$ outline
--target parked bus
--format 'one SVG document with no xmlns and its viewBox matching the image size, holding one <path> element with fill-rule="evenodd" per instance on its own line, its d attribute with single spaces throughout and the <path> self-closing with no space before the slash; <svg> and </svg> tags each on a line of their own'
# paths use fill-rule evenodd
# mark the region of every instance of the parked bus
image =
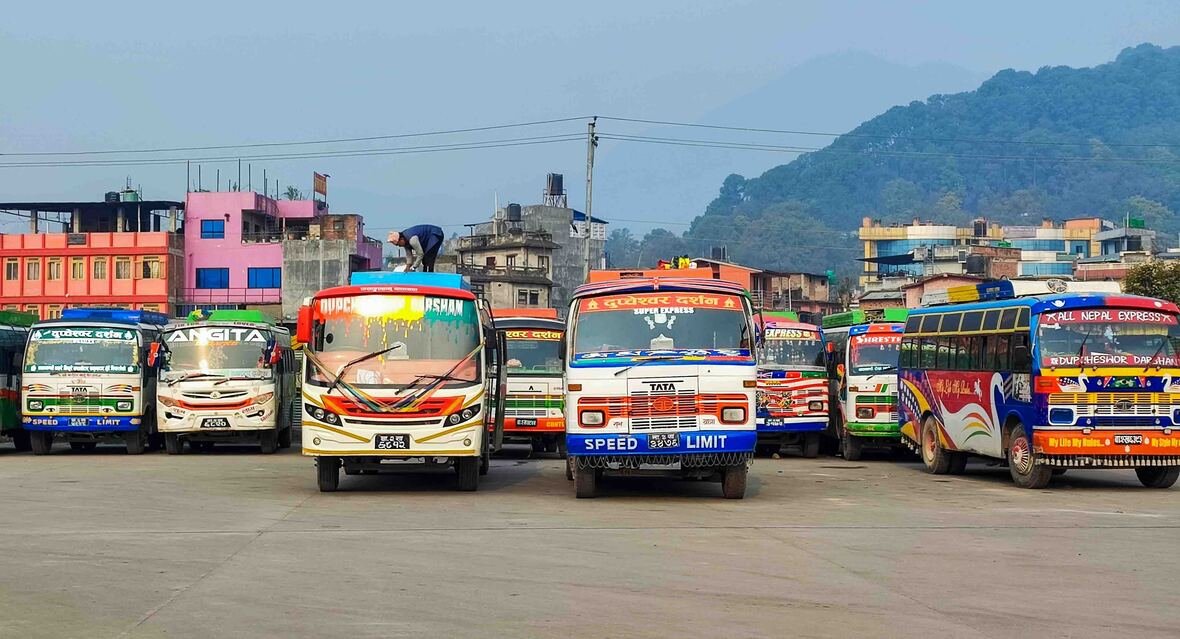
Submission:
<svg viewBox="0 0 1180 639">
<path fill-rule="evenodd" d="M 459 490 L 476 491 L 480 476 L 488 472 L 490 453 L 499 448 L 503 433 L 503 404 L 506 389 L 503 340 L 497 335 L 488 307 L 478 304 L 468 282 L 458 274 L 367 272 L 353 274 L 350 285 L 319 291 L 300 310 L 296 337 L 304 345 L 302 439 L 303 453 L 316 459 L 319 490 L 329 492 L 338 489 L 340 469 L 349 475 L 428 467 L 452 467 L 458 475 Z"/>
<path fill-rule="evenodd" d="M 155 417 L 157 368 L 148 364 L 148 353 L 158 341 L 167 316 L 156 312 L 103 308 L 70 308 L 63 311 L 61 318 L 38 322 L 31 327 L 24 358 L 22 389 L 23 428 L 29 432 L 33 453 L 40 455 L 50 453 L 55 438 L 66 440 L 74 450 L 91 450 L 99 443 L 113 442 L 125 444 L 128 454 L 142 454 L 151 442 L 156 443 Z"/>
<path fill-rule="evenodd" d="M 823 338 L 817 326 L 799 322 L 795 313 L 769 311 L 761 314 L 763 344 L 759 354 L 757 402 L 757 424 L 759 448 L 766 453 L 779 452 L 785 446 L 798 444 L 804 457 L 813 458 L 818 455 L 821 436 L 828 426 L 828 386 Z"/>
<path fill-rule="evenodd" d="M 901 444 L 897 417 L 897 363 L 907 309 L 887 309 L 875 313 L 857 310 L 826 316 L 822 321 L 824 337 L 828 344 L 829 392 L 830 402 L 837 407 L 831 410 L 827 436 L 837 442 L 844 458 L 849 461 L 860 460 L 866 447 L 893 447 Z"/>
<path fill-rule="evenodd" d="M 159 356 L 164 358 L 157 396 L 157 428 L 163 435 L 167 454 L 182 454 L 185 442 L 194 450 L 209 450 L 217 443 L 257 443 L 263 453 L 269 454 L 291 446 L 293 421 L 299 419 L 295 391 L 296 362 L 291 348 L 289 331 L 273 323 L 262 312 L 249 310 L 214 310 L 207 314 L 196 312 L 186 321 L 170 324 L 164 330 Z"/>
<path fill-rule="evenodd" d="M 592 283 L 576 288 L 571 305 L 566 355 L 566 425 L 569 468 L 575 481 L 577 498 L 593 497 L 603 472 L 630 474 L 656 473 L 721 480 L 724 497 L 738 499 L 744 497 L 749 464 L 756 444 L 754 394 L 756 387 L 755 332 L 749 300 L 742 286 L 718 280 L 674 277 L 675 271 L 644 271 L 631 278 L 618 271 L 592 272 Z"/>
<path fill-rule="evenodd" d="M 563 458 L 565 451 L 564 389 L 561 346 L 566 324 L 557 318 L 557 309 L 494 309 L 495 326 L 506 341 L 507 398 L 505 407 L 504 438 L 530 442 L 534 452 L 558 452 Z"/>
<path fill-rule="evenodd" d="M 1005 460 L 1016 486 L 1041 489 L 1056 474 L 1072 468 L 1133 468 L 1144 487 L 1168 488 L 1180 477 L 1180 397 L 1180 331 L 1176 304 L 1155 299 L 1128 295 L 1073 292 L 1016 297 L 1013 282 L 1001 281 L 948 289 L 949 299 L 978 301 L 913 310 L 907 322 L 901 357 L 901 429 L 905 440 L 919 452 L 927 469 L 934 474 L 963 473 L 969 455 Z M 1055 290 L 1086 284 L 1056 282 Z"/>
<path fill-rule="evenodd" d="M 3 384 L 0 394 L 0 438 L 11 439 L 17 451 L 31 451 L 30 433 L 22 428 L 20 403 L 22 362 L 30 327 L 39 319 L 36 314 L 13 311 L 0 311 L 0 378 Z"/>
</svg>

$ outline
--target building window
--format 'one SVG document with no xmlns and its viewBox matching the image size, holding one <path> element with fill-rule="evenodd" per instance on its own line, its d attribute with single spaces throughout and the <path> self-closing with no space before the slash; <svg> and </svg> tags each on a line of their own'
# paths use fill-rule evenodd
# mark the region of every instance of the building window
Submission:
<svg viewBox="0 0 1180 639">
<path fill-rule="evenodd" d="M 26 304 L 24 308 L 25 311 L 31 313 L 35 314 L 40 317 L 40 304 Z"/>
<path fill-rule="evenodd" d="M 57 304 L 51 304 L 46 307 L 46 319 L 56 319 L 61 317 L 62 310 L 62 306 Z"/>
<path fill-rule="evenodd" d="M 549 256 L 542 255 L 538 257 L 538 266 L 548 272 L 550 264 L 550 260 Z"/>
<path fill-rule="evenodd" d="M 14 258 L 5 259 L 5 280 L 14 281 L 19 279 L 19 261 Z"/>
<path fill-rule="evenodd" d="M 160 311 L 160 304 L 141 304 L 141 310 L 147 311 L 158 312 Z"/>
<path fill-rule="evenodd" d="M 515 267 L 516 263 L 516 255 L 507 255 L 506 258 L 506 266 L 510 268 Z"/>
<path fill-rule="evenodd" d="M 62 276 L 62 262 L 61 258 L 49 258 L 47 265 L 47 279 L 50 281 L 60 280 Z"/>
<path fill-rule="evenodd" d="M 225 220 L 201 220 L 201 230 L 200 235 L 201 239 L 224 239 L 225 233 Z"/>
<path fill-rule="evenodd" d="M 494 268 L 496 265 L 496 256 L 489 256 L 485 258 L 485 263 L 486 267 L 490 268 Z"/>
<path fill-rule="evenodd" d="M 131 279 L 131 257 L 115 257 L 115 279 L 120 280 L 124 280 Z"/>
<path fill-rule="evenodd" d="M 144 257 L 142 264 L 142 279 L 161 279 L 161 265 L 160 258 L 156 257 Z"/>
<path fill-rule="evenodd" d="M 71 275 L 70 276 L 71 280 L 85 280 L 85 262 L 84 258 L 78 257 L 72 257 L 70 260 Z"/>
<path fill-rule="evenodd" d="M 535 289 L 519 289 L 518 294 L 517 305 L 521 307 L 528 306 L 539 306 L 540 303 L 539 299 L 540 291 Z"/>
<path fill-rule="evenodd" d="M 229 289 L 229 272 L 228 268 L 198 268 L 196 271 L 196 288 L 201 289 Z"/>
<path fill-rule="evenodd" d="M 3 310 L 8 311 L 20 311 L 20 306 L 17 304 L 7 304 L 3 306 Z"/>
<path fill-rule="evenodd" d="M 93 263 L 93 280 L 103 280 L 107 279 L 107 258 L 103 257 L 95 257 Z"/>
<path fill-rule="evenodd" d="M 248 288 L 255 289 L 281 288 L 281 268 L 277 267 L 271 268 L 248 268 Z"/>
<path fill-rule="evenodd" d="M 33 281 L 39 281 L 41 278 L 41 260 L 38 258 L 34 258 L 26 260 L 26 280 Z"/>
</svg>

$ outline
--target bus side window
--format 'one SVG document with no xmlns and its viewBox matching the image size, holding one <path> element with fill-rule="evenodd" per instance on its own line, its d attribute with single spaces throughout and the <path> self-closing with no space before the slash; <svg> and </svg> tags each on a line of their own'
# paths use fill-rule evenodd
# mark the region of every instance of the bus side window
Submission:
<svg viewBox="0 0 1180 639">
<path fill-rule="evenodd" d="M 1019 346 L 1023 346 L 1027 354 L 1029 347 L 1029 334 L 1021 332 L 1014 334 L 1011 341 L 1013 351 Z M 1025 365 L 1019 370 L 1015 370 L 1012 372 L 1022 373 L 1026 373 L 1030 372 L 1030 366 Z M 1014 366 L 1017 362 L 1016 358 L 1012 358 L 1011 362 Z"/>
<path fill-rule="evenodd" d="M 1011 370 L 1010 363 L 1010 334 L 998 334 L 993 336 L 993 366 L 995 371 L 1007 371 Z"/>
<path fill-rule="evenodd" d="M 935 367 L 935 357 L 937 349 L 937 339 L 934 337 L 921 337 L 919 347 L 919 367 L 923 369 L 931 369 Z"/>
<path fill-rule="evenodd" d="M 913 365 L 913 355 L 915 344 L 914 345 L 915 340 L 912 338 L 903 338 L 903 339 L 900 349 L 899 366 L 902 368 L 911 368 Z"/>
</svg>

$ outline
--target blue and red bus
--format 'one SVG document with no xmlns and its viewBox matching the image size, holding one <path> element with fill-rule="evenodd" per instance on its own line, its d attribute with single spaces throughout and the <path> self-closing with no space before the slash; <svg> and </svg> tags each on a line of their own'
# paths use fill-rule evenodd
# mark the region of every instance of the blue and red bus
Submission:
<svg viewBox="0 0 1180 639">
<path fill-rule="evenodd" d="M 900 356 L 899 422 L 904 440 L 919 452 L 929 473 L 962 473 L 970 455 L 1005 460 L 1014 483 L 1023 488 L 1044 488 L 1054 475 L 1076 468 L 1133 468 L 1143 486 L 1167 489 L 1180 477 L 1180 312 L 1172 302 L 1121 294 L 1072 292 L 1015 297 L 1012 281 L 1002 281 L 949 289 L 947 299 L 976 301 L 912 310 L 907 321 Z M 1068 289 L 1065 282 L 1056 282 L 1058 290 Z"/>
<path fill-rule="evenodd" d="M 795 313 L 768 311 L 760 316 L 762 327 L 762 345 L 758 359 L 757 418 L 758 448 L 761 453 L 779 453 L 783 447 L 798 444 L 803 456 L 811 458 L 818 456 L 821 435 L 828 426 L 828 388 L 824 342 L 818 326 L 799 322 Z"/>
</svg>

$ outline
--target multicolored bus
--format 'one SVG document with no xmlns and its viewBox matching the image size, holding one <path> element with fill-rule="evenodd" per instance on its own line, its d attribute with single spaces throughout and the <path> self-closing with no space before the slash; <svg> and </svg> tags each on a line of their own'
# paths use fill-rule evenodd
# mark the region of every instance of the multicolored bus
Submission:
<svg viewBox="0 0 1180 639">
<path fill-rule="evenodd" d="M 1074 468 L 1133 468 L 1143 486 L 1170 488 L 1180 476 L 1180 335 L 1177 305 L 1156 299 L 1118 294 L 1058 293 L 1016 298 L 1012 282 L 1001 281 L 948 289 L 950 302 L 966 302 L 913 310 L 907 322 L 901 357 L 901 430 L 906 441 L 919 452 L 928 471 L 938 474 L 963 472 L 970 455 L 1004 460 L 1017 487 L 1044 488 L 1055 474 Z M 1085 283 L 1058 283 L 1057 290 Z"/>
<path fill-rule="evenodd" d="M 329 493 L 338 489 L 340 469 L 351 475 L 430 467 L 455 469 L 459 490 L 477 491 L 480 476 L 488 473 L 490 453 L 500 447 L 503 434 L 505 379 L 505 349 L 486 304 L 480 304 L 462 275 L 441 273 L 366 272 L 353 274 L 350 285 L 322 290 L 307 301 L 298 314 L 297 339 L 304 347 L 302 439 L 303 453 L 316 459 L 319 490 Z"/>
<path fill-rule="evenodd" d="M 186 442 L 192 450 L 208 450 L 218 443 L 256 442 L 265 455 L 291 446 L 293 425 L 298 418 L 295 390 L 296 363 L 288 330 L 275 324 L 259 310 L 214 310 L 206 314 L 197 311 L 185 321 L 171 324 L 164 329 L 159 356 L 164 359 L 157 396 L 157 428 L 164 435 L 167 454 L 182 454 Z"/>
<path fill-rule="evenodd" d="M 505 408 L 504 437 L 510 441 L 514 439 L 530 442 L 534 452 L 556 452 L 563 457 L 565 452 L 564 386 L 561 346 L 565 330 L 565 323 L 557 318 L 557 309 L 494 309 L 493 313 L 497 330 L 506 342 L 507 395 Z"/>
<path fill-rule="evenodd" d="M 757 441 L 753 400 L 756 387 L 755 330 L 750 301 L 741 285 L 716 280 L 670 277 L 675 271 L 645 271 L 632 278 L 608 271 L 591 273 L 599 281 L 576 288 L 571 304 L 566 354 L 566 426 L 568 453 L 567 467 L 572 473 L 578 498 L 594 497 L 602 474 L 665 474 L 722 481 L 723 496 L 732 499 L 744 498 L 748 469 Z"/>
<path fill-rule="evenodd" d="M 822 321 L 824 337 L 828 344 L 828 358 L 830 402 L 837 407 L 831 411 L 826 437 L 836 441 L 844 458 L 849 461 L 860 460 L 866 447 L 893 447 L 901 445 L 897 418 L 897 369 L 900 344 L 908 311 L 904 309 L 886 309 L 878 312 L 853 311 L 825 316 Z"/>
<path fill-rule="evenodd" d="M 20 400 L 23 356 L 26 346 L 29 329 L 38 319 L 37 314 L 15 311 L 0 311 L 0 374 L 2 381 L 0 388 L 0 438 L 11 439 L 17 451 L 31 451 L 30 433 L 22 428 Z"/>
<path fill-rule="evenodd" d="M 97 308 L 70 308 L 63 311 L 61 318 L 38 322 L 31 327 L 25 353 L 22 386 L 23 428 L 29 432 L 33 454 L 42 455 L 50 452 L 55 438 L 65 439 L 74 450 L 92 450 L 98 443 L 111 442 L 125 444 L 128 454 L 143 454 L 150 443 L 159 445 L 155 421 L 157 367 L 147 362 L 154 343 L 157 349 L 162 328 L 168 321 L 164 314 L 149 311 Z"/>
<path fill-rule="evenodd" d="M 796 313 L 767 311 L 759 316 L 762 326 L 762 347 L 759 352 L 757 403 L 758 448 L 763 453 L 778 453 L 786 446 L 798 444 L 804 457 L 813 458 L 819 454 L 821 436 L 828 426 L 828 387 L 823 339 L 818 326 L 799 322 Z"/>
</svg>

